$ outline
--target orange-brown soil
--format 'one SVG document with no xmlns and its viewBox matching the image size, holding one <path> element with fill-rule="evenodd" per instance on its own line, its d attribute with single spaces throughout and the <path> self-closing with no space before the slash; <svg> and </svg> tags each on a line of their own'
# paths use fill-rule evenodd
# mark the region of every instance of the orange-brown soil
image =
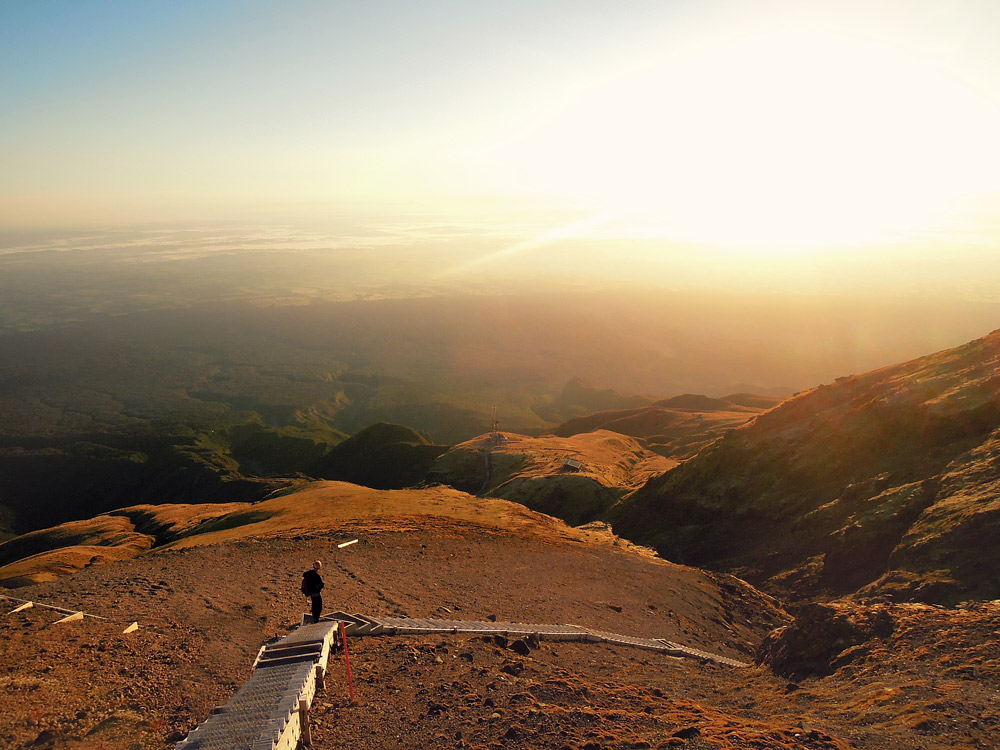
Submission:
<svg viewBox="0 0 1000 750">
<path fill-rule="evenodd" d="M 75 574 L 11 590 L 9 595 L 70 607 L 112 619 L 52 624 L 60 615 L 38 608 L 0 617 L 0 746 L 16 748 L 164 748 L 179 740 L 248 679 L 253 658 L 263 640 L 287 633 L 305 607 L 297 588 L 301 574 L 315 558 L 325 561 L 326 609 L 417 616 L 579 624 L 620 633 L 662 637 L 749 661 L 768 632 L 790 620 L 773 601 L 735 579 L 666 563 L 597 531 L 579 531 L 504 501 L 472 498 L 454 491 L 378 492 L 336 483 L 320 483 L 306 491 L 267 501 L 213 522 L 215 527 L 126 560 L 89 565 Z M 656 748 L 881 748 L 990 747 L 997 730 L 1000 604 L 953 610 L 918 605 L 880 605 L 887 615 L 859 614 L 851 636 L 822 654 L 826 670 L 787 676 L 794 659 L 734 670 L 622 647 L 543 642 L 524 657 L 489 639 L 452 636 L 362 638 L 350 640 L 357 701 L 348 706 L 341 661 L 331 662 L 327 691 L 314 704 L 314 746 L 321 748 Z M 814 621 L 803 616 L 767 641 L 774 655 L 825 635 Z M 136 619 L 142 628 L 122 636 L 123 626 Z M 340 551 L 335 544 L 354 537 L 361 541 Z"/>
</svg>

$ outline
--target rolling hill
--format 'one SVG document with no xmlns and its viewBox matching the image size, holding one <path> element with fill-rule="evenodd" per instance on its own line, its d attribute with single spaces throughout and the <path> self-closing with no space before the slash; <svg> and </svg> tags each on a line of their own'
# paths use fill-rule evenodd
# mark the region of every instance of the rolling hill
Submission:
<svg viewBox="0 0 1000 750">
<path fill-rule="evenodd" d="M 687 459 L 722 435 L 726 431 L 742 425 L 760 413 L 780 402 L 778 398 L 737 394 L 719 399 L 693 394 L 685 394 L 636 408 L 600 411 L 566 421 L 552 430 L 555 435 L 565 437 L 601 429 L 613 431 L 643 440 L 650 449 L 670 458 Z"/>
<path fill-rule="evenodd" d="M 545 436 L 538 437 L 501 433 L 496 441 L 485 435 L 455 446 L 438 458 L 427 474 L 428 481 L 449 485 L 481 496 L 502 498 L 520 503 L 534 510 L 555 516 L 574 526 L 594 521 L 623 497 L 642 485 L 649 477 L 675 466 L 677 462 L 648 451 L 636 440 L 614 432 L 600 430 L 567 437 Z"/>
</svg>

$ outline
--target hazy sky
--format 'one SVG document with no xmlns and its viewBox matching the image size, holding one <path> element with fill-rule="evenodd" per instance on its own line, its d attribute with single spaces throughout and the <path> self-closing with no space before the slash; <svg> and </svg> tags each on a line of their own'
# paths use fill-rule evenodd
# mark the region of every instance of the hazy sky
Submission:
<svg viewBox="0 0 1000 750">
<path fill-rule="evenodd" d="M 555 238 L 627 238 L 720 248 L 745 262 L 827 256 L 844 248 L 908 257 L 915 249 L 939 262 L 1000 256 L 1000 3 L 995 0 L 834 0 L 830 2 L 586 0 L 299 2 L 212 0 L 154 2 L 8 0 L 0 4 L 0 229 L 220 220 L 290 221 L 366 213 L 466 217 L 497 210 L 562 211 L 573 223 L 503 251 L 502 258 L 525 254 Z"/>
</svg>

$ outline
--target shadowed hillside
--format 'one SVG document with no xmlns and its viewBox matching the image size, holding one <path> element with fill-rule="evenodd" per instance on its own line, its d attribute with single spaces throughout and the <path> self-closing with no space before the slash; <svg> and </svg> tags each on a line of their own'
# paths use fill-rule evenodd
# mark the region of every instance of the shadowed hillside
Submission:
<svg viewBox="0 0 1000 750">
<path fill-rule="evenodd" d="M 367 428 L 336 446 L 308 470 L 310 474 L 319 478 L 349 482 L 378 489 L 399 489 L 420 483 L 437 458 L 447 450 L 447 446 L 433 445 L 426 438 L 410 428 L 386 423 L 380 423 Z"/>
<path fill-rule="evenodd" d="M 672 472 L 656 478 L 610 513 L 615 529 L 632 540 L 653 545 L 670 559 L 734 572 L 772 591 L 801 597 L 841 595 L 857 591 L 934 602 L 1000 597 L 1000 580 L 994 564 L 1000 540 L 1000 330 L 964 346 L 813 389 L 756 418 Z"/>
</svg>

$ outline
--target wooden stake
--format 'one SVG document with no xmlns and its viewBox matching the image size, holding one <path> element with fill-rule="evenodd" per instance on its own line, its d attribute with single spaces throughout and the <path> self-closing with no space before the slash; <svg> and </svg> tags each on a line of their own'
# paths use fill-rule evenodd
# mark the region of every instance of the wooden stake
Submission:
<svg viewBox="0 0 1000 750">
<path fill-rule="evenodd" d="M 52 624 L 57 624 L 74 621 L 83 620 L 84 618 L 84 612 L 75 612 L 75 613 L 68 615 Z"/>
<path fill-rule="evenodd" d="M 353 704 L 355 700 L 353 686 L 350 664 L 345 624 L 342 620 L 340 623 L 340 629 L 346 669 L 349 687 L 350 702 Z"/>
<path fill-rule="evenodd" d="M 132 622 L 126 629 L 122 631 L 122 634 L 128 634 L 137 631 L 139 627 L 137 622 Z"/>
<path fill-rule="evenodd" d="M 311 732 L 309 724 L 309 709 L 307 699 L 299 699 L 299 718 L 301 730 L 301 738 L 302 744 L 308 747 L 312 745 L 311 738 Z"/>
<path fill-rule="evenodd" d="M 315 668 L 315 683 L 317 691 L 321 691 L 325 689 L 324 681 L 325 673 L 324 669 L 321 665 L 317 664 Z"/>
<path fill-rule="evenodd" d="M 32 601 L 27 601 L 14 609 L 7 614 L 13 614 L 33 607 L 34 605 Z"/>
<path fill-rule="evenodd" d="M 354 544 L 358 542 L 358 539 L 354 539 L 337 545 L 338 548 L 344 548 L 350 545 Z"/>
</svg>

